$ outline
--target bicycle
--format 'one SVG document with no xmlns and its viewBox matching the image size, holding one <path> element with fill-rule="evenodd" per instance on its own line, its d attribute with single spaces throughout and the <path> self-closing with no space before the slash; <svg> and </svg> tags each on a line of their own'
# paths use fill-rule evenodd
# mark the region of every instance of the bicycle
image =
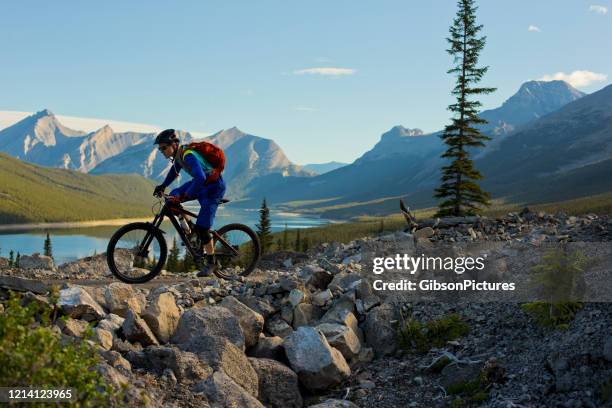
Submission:
<svg viewBox="0 0 612 408">
<path fill-rule="evenodd" d="M 165 232 L 159 227 L 167 217 L 178 233 L 186 252 L 191 258 L 196 267 L 201 267 L 207 256 L 204 252 L 193 223 L 190 219 L 198 216 L 182 207 L 182 205 L 168 201 L 169 195 L 163 194 L 158 197 L 160 208 L 152 222 L 138 222 L 127 224 L 115 232 L 109 242 L 107 249 L 107 263 L 114 276 L 125 283 L 144 283 L 154 278 L 162 271 L 168 259 L 168 246 L 164 237 Z M 214 244 L 214 259 L 217 265 L 214 275 L 224 279 L 235 279 L 239 276 L 248 276 L 255 268 L 261 255 L 261 246 L 257 234 L 247 225 L 232 223 L 224 226 L 217 230 L 210 230 Z M 230 201 L 224 199 L 220 201 L 220 206 Z M 174 249 L 175 259 L 179 249 Z"/>
</svg>

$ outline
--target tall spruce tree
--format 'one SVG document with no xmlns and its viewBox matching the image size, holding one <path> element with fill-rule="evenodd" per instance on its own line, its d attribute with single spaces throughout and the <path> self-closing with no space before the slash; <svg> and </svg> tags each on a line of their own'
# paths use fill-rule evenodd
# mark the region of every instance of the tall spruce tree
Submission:
<svg viewBox="0 0 612 408">
<path fill-rule="evenodd" d="M 174 236 L 173 239 L 173 244 L 171 249 L 170 249 L 166 265 L 166 269 L 169 271 L 177 272 L 179 269 L 179 249 L 177 243 L 176 236 Z"/>
<path fill-rule="evenodd" d="M 260 213 L 259 222 L 256 226 L 257 230 L 257 234 L 259 238 L 261 246 L 261 250 L 262 254 L 267 253 L 271 247 L 272 241 L 271 229 L 270 214 L 269 209 L 267 206 L 266 200 L 264 197 L 259 213 Z"/>
<path fill-rule="evenodd" d="M 479 55 L 486 43 L 486 36 L 478 36 L 483 26 L 476 24 L 476 7 L 473 0 L 459 0 L 457 14 L 449 31 L 451 36 L 447 40 L 450 46 L 447 52 L 454 57 L 454 67 L 447 72 L 456 76 L 456 84 L 452 92 L 457 101 L 447 107 L 453 114 L 452 123 L 445 128 L 442 138 L 448 147 L 441 157 L 449 160 L 450 164 L 442 168 L 441 186 L 435 190 L 435 197 L 442 200 L 439 204 L 437 216 L 461 216 L 478 214 L 483 206 L 489 205 L 490 194 L 481 189 L 475 181 L 483 178 L 469 157 L 470 150 L 484 146 L 484 141 L 491 139 L 479 131 L 478 126 L 488 122 L 477 115 L 482 103 L 475 99 L 475 96 L 494 92 L 496 88 L 477 87 L 488 69 L 487 65 L 479 68 L 478 63 Z"/>
<path fill-rule="evenodd" d="M 53 257 L 52 250 L 52 246 L 50 238 L 48 231 L 46 234 L 46 238 L 44 242 L 44 255 L 46 256 Z"/>
</svg>

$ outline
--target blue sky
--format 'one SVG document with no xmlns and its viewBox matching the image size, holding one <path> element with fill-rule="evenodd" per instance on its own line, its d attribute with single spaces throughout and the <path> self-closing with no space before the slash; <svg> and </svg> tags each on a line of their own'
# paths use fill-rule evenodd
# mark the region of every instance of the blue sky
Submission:
<svg viewBox="0 0 612 408">
<path fill-rule="evenodd" d="M 435 132 L 448 121 L 449 92 L 453 80 L 446 72 L 452 61 L 445 52 L 448 27 L 456 10 L 456 1 L 295 1 L 65 1 L 47 2 L 24 0 L 0 3 L 0 29 L 2 60 L 0 67 L 0 111 L 34 111 L 47 108 L 60 115 L 118 120 L 210 133 L 234 126 L 253 134 L 274 139 L 296 164 L 334 160 L 351 162 L 375 144 L 383 132 L 398 124 Z M 570 77 L 582 91 L 592 92 L 612 82 L 612 0 L 574 0 L 506 1 L 482 0 L 478 16 L 488 40 L 481 62 L 491 66 L 483 85 L 498 87 L 498 92 L 483 99 L 486 108 L 496 107 L 517 90 L 521 83 L 549 75 L 586 71 Z"/>
</svg>

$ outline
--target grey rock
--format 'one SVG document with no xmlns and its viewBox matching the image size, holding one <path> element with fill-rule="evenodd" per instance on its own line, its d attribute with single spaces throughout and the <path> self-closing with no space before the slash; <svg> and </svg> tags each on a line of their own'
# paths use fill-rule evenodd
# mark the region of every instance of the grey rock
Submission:
<svg viewBox="0 0 612 408">
<path fill-rule="evenodd" d="M 359 339 L 352 329 L 343 325 L 335 323 L 323 323 L 315 327 L 323 333 L 331 346 L 339 350 L 347 361 L 354 360 L 359 354 L 361 350 L 361 343 Z"/>
<path fill-rule="evenodd" d="M 106 330 L 100 328 L 96 328 L 94 331 L 94 338 L 99 345 L 105 350 L 109 350 L 112 348 L 113 342 L 113 334 L 110 332 Z"/>
<path fill-rule="evenodd" d="M 397 348 L 397 336 L 396 329 L 390 321 L 397 320 L 397 312 L 393 306 L 388 304 L 384 304 L 374 308 L 367 314 L 364 326 L 365 340 L 366 344 L 373 349 L 377 357 L 391 354 L 395 352 Z"/>
<path fill-rule="evenodd" d="M 98 323 L 97 327 L 103 329 L 107 330 L 112 333 L 114 333 L 120 328 L 121 328 L 125 320 L 125 319 L 115 314 L 110 313 L 102 320 Z"/>
<path fill-rule="evenodd" d="M 259 400 L 269 407 L 278 408 L 300 408 L 304 405 L 299 391 L 297 374 L 286 366 L 274 360 L 268 359 L 248 358 L 251 364 L 257 373 L 259 381 Z"/>
<path fill-rule="evenodd" d="M 346 400 L 332 399 L 328 399 L 321 403 L 314 405 L 309 406 L 309 408 L 360 408 L 355 404 L 350 401 Z"/>
<path fill-rule="evenodd" d="M 76 337 L 82 337 L 86 330 L 88 329 L 89 325 L 87 322 L 80 320 L 73 319 L 69 317 L 64 320 L 58 320 L 58 326 L 64 334 L 69 336 Z"/>
<path fill-rule="evenodd" d="M 257 344 L 259 336 L 263 329 L 264 323 L 264 317 L 232 296 L 226 296 L 219 305 L 226 308 L 238 318 L 239 323 L 244 335 L 246 348 L 250 348 Z"/>
<path fill-rule="evenodd" d="M 142 317 L 147 323 L 159 341 L 163 343 L 167 343 L 176 330 L 180 317 L 180 312 L 176 304 L 175 298 L 173 294 L 169 292 L 165 292 L 154 295 L 149 304 L 142 314 Z"/>
<path fill-rule="evenodd" d="M 305 275 L 308 276 L 307 280 L 307 284 L 321 290 L 326 288 L 333 278 L 333 274 L 320 267 L 316 265 L 307 265 L 303 270 Z"/>
<path fill-rule="evenodd" d="M 124 358 L 119 352 L 111 350 L 107 351 L 103 351 L 99 353 L 106 361 L 109 365 L 115 368 L 121 367 L 129 372 L 132 368 L 130 362 Z"/>
<path fill-rule="evenodd" d="M 313 304 L 319 306 L 323 306 L 330 302 L 333 298 L 332 292 L 328 289 L 323 291 L 319 292 L 313 296 L 311 300 Z"/>
<path fill-rule="evenodd" d="M 186 343 L 202 336 L 218 336 L 225 337 L 244 352 L 245 346 L 244 335 L 238 320 L 231 311 L 224 307 L 216 306 L 211 307 L 195 307 L 188 310 L 182 315 L 174 335 L 171 340 L 174 343 Z"/>
<path fill-rule="evenodd" d="M 260 337 L 257 343 L 253 348 L 249 349 L 247 354 L 252 357 L 258 358 L 262 358 L 273 359 L 278 361 L 285 362 L 286 358 L 283 345 L 283 339 L 277 336 L 272 337 Z"/>
<path fill-rule="evenodd" d="M 155 336 L 144 320 L 139 317 L 136 313 L 129 309 L 128 308 L 127 316 L 122 326 L 122 330 L 125 336 L 125 338 L 131 342 L 139 342 L 142 346 L 159 345 L 159 343 Z"/>
<path fill-rule="evenodd" d="M 429 227 L 425 227 L 417 230 L 413 233 L 413 235 L 415 239 L 424 238 L 429 238 L 433 236 L 435 232 L 434 232 L 433 228 Z"/>
<path fill-rule="evenodd" d="M 290 293 L 289 292 L 289 297 L 288 299 L 291 304 L 294 308 L 296 307 L 306 299 L 306 295 L 303 290 L 297 289 L 292 289 Z"/>
<path fill-rule="evenodd" d="M 193 338 L 188 342 L 177 345 L 181 350 L 188 351 L 195 353 L 198 357 L 215 371 L 221 370 L 235 381 L 239 385 L 256 398 L 258 394 L 258 380 L 257 375 L 243 351 L 224 337 L 203 335 Z"/>
<path fill-rule="evenodd" d="M 179 382 L 184 383 L 192 383 L 207 379 L 213 373 L 213 369 L 195 354 L 187 351 L 183 351 L 171 346 L 153 346 L 139 352 L 130 352 L 126 354 L 127 358 L 135 368 L 141 368 L 155 373 L 161 376 L 167 369 L 171 370 Z"/>
<path fill-rule="evenodd" d="M 303 303 L 297 306 L 293 312 L 293 325 L 294 329 L 299 328 L 297 327 L 314 325 L 316 321 L 320 319 L 322 314 L 322 310 L 318 307 L 311 304 Z"/>
<path fill-rule="evenodd" d="M 292 327 L 284 320 L 278 315 L 276 315 L 266 321 L 265 326 L 268 332 L 275 336 L 283 338 L 293 333 Z"/>
<path fill-rule="evenodd" d="M 136 291 L 129 285 L 121 282 L 113 282 L 106 287 L 105 294 L 106 305 L 110 312 L 126 318 L 128 309 L 130 309 L 140 315 L 146 304 L 146 299 L 143 294 Z"/>
<path fill-rule="evenodd" d="M 88 321 L 99 320 L 105 316 L 105 312 L 99 304 L 93 300 L 91 296 L 82 287 L 75 286 L 60 290 L 58 304 L 64 314 L 75 319 L 82 319 Z"/>
<path fill-rule="evenodd" d="M 217 371 L 206 380 L 198 383 L 194 389 L 195 392 L 203 392 L 211 403 L 213 407 L 226 408 L 264 408 L 264 406 L 254 397 L 222 371 Z"/>
<path fill-rule="evenodd" d="M 40 253 L 35 253 L 30 256 L 26 255 L 21 255 L 19 263 L 19 267 L 23 269 L 36 269 L 55 270 L 53 258 L 43 255 L 38 254 Z"/>
<path fill-rule="evenodd" d="M 321 332 L 315 328 L 309 327 L 300 327 L 292 334 L 285 339 L 285 351 L 292 368 L 298 375 L 303 385 L 311 391 L 318 391 L 327 389 L 340 383 L 350 375 L 350 369 L 341 353 L 336 349 L 331 347 Z"/>
</svg>

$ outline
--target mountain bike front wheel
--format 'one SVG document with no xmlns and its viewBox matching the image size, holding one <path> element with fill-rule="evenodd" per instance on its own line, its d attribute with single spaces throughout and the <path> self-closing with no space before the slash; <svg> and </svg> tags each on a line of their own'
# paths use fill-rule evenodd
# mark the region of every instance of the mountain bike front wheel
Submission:
<svg viewBox="0 0 612 408">
<path fill-rule="evenodd" d="M 160 273 L 165 264 L 167 256 L 167 247 L 166 242 L 160 230 L 149 223 L 131 223 L 122 227 L 111 237 L 107 249 L 107 262 L 112 274 L 125 283 L 141 283 L 149 281 Z"/>
<path fill-rule="evenodd" d="M 247 276 L 255 269 L 261 255 L 260 242 L 258 236 L 252 229 L 245 225 L 241 224 L 228 224 L 217 231 L 218 237 L 214 236 L 214 251 L 215 257 L 218 267 L 214 273 L 219 277 L 225 279 L 234 279 L 240 276 Z"/>
</svg>

